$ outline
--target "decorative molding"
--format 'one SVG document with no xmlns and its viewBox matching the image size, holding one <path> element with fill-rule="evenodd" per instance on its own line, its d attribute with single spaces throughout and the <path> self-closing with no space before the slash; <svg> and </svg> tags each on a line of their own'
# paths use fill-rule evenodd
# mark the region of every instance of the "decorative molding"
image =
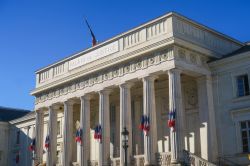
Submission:
<svg viewBox="0 0 250 166">
<path fill-rule="evenodd" d="M 179 46 L 175 46 L 176 54 L 177 54 L 175 59 L 178 60 L 185 62 L 185 63 L 194 65 L 204 67 L 208 69 L 209 68 L 207 63 L 209 60 L 209 58 L 205 55 L 200 54 L 202 53 L 195 52 L 189 49 L 184 48 Z"/>
<path fill-rule="evenodd" d="M 69 93 L 75 92 L 75 91 L 89 87 L 103 82 L 109 80 L 111 80 L 117 77 L 121 77 L 127 74 L 133 73 L 134 72 L 138 70 L 142 70 L 151 66 L 160 64 L 160 63 L 174 59 L 173 48 L 170 48 L 139 58 L 138 59 L 118 66 L 114 66 L 109 69 L 103 71 L 98 73 L 94 73 L 88 76 L 83 77 L 76 80 L 75 79 L 73 83 L 68 83 L 67 85 L 56 88 L 46 92 L 37 96 L 35 102 L 36 104 L 44 102 L 53 98 L 56 98 L 63 95 L 67 95 Z"/>
<path fill-rule="evenodd" d="M 176 36 L 180 36 L 190 41 L 194 42 L 199 45 L 203 47 L 208 48 L 212 50 L 216 50 L 217 53 L 224 54 L 229 53 L 238 48 L 239 46 L 240 45 L 237 46 L 233 41 L 229 40 L 220 34 L 213 33 L 210 31 L 209 30 L 198 27 L 187 21 L 179 18 L 175 17 L 173 24 L 173 29 Z"/>
</svg>

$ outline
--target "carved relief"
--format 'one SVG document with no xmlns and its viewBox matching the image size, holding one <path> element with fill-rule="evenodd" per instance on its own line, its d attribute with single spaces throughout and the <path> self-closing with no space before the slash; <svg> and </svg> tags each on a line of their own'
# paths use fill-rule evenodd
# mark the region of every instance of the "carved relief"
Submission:
<svg viewBox="0 0 250 166">
<path fill-rule="evenodd" d="M 178 50 L 178 55 L 181 60 L 186 60 L 186 55 L 185 50 L 181 49 Z"/>
<path fill-rule="evenodd" d="M 55 89 L 51 91 L 36 97 L 36 104 L 42 102 L 46 101 L 46 100 L 73 92 L 76 90 L 85 88 L 89 86 L 93 86 L 95 84 L 100 83 L 107 80 L 110 80 L 116 77 L 125 75 L 141 69 L 149 67 L 153 65 L 156 65 L 162 62 L 170 60 L 173 58 L 173 50 L 174 49 L 170 48 L 150 56 L 145 56 L 145 58 L 143 59 L 138 59 L 137 61 L 133 61 L 133 63 L 129 63 L 124 65 L 121 67 L 118 66 L 112 69 L 111 69 L 104 71 L 98 75 L 91 75 L 87 77 L 85 77 L 75 82 L 68 85 L 66 85 L 58 89 Z"/>
<path fill-rule="evenodd" d="M 197 65 L 207 68 L 207 64 L 208 58 L 203 55 L 193 51 L 179 47 L 175 47 L 177 48 L 178 55 L 178 59 L 182 61 L 186 62 L 190 64 Z"/>
<path fill-rule="evenodd" d="M 193 79 L 188 78 L 185 83 L 184 85 L 184 89 L 185 103 L 185 108 L 188 109 L 192 109 L 197 107 L 198 103 L 197 85 L 195 80 Z"/>
</svg>

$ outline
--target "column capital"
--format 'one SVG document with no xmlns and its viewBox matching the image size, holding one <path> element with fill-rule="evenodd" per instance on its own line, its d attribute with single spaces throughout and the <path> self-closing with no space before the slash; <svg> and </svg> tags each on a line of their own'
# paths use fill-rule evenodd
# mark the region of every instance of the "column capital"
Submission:
<svg viewBox="0 0 250 166">
<path fill-rule="evenodd" d="M 44 110 L 47 108 L 43 107 L 42 108 L 36 109 L 35 112 L 39 114 L 44 113 Z"/>
<path fill-rule="evenodd" d="M 149 75 L 142 78 L 143 81 L 153 81 L 151 82 L 155 81 L 156 78 L 157 80 L 158 76 L 154 75 Z"/>
<path fill-rule="evenodd" d="M 104 89 L 99 91 L 98 93 L 100 94 L 109 95 L 112 91 L 112 89 L 106 88 Z"/>
<path fill-rule="evenodd" d="M 77 102 L 73 99 L 69 99 L 63 102 L 64 105 L 68 105 L 71 106 L 75 104 Z"/>
<path fill-rule="evenodd" d="M 85 94 L 81 96 L 80 98 L 81 102 L 83 100 L 91 100 L 93 97 L 93 95 L 89 94 Z"/>
<path fill-rule="evenodd" d="M 60 105 L 57 103 L 50 105 L 49 108 L 55 110 L 59 110 L 60 109 Z"/>
<path fill-rule="evenodd" d="M 204 75 L 197 77 L 197 81 L 198 83 L 204 81 L 212 81 L 212 76 L 210 75 Z"/>
<path fill-rule="evenodd" d="M 167 73 L 170 74 L 174 73 L 175 74 L 181 74 L 183 71 L 181 69 L 177 68 L 175 68 L 168 70 Z"/>
<path fill-rule="evenodd" d="M 122 83 L 118 86 L 121 88 L 125 88 L 129 89 L 135 84 L 131 82 L 125 82 L 123 83 Z"/>
</svg>

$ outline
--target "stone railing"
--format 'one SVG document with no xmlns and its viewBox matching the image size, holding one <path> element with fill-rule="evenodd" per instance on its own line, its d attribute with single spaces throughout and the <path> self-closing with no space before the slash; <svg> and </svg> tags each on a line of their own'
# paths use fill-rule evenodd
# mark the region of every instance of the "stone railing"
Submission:
<svg viewBox="0 0 250 166">
<path fill-rule="evenodd" d="M 94 160 L 92 160 L 88 162 L 88 165 L 91 166 L 98 166 L 98 161 Z"/>
<path fill-rule="evenodd" d="M 215 164 L 211 163 L 206 160 L 199 157 L 187 151 L 184 151 L 184 161 L 186 165 L 193 166 L 216 166 Z"/>
<path fill-rule="evenodd" d="M 99 59 L 103 59 L 103 58 L 116 53 L 119 57 L 122 51 L 126 54 L 131 51 L 135 51 L 133 47 L 141 44 L 146 43 L 150 44 L 151 40 L 153 40 L 158 37 L 161 36 L 159 40 L 160 41 L 164 39 L 168 38 L 166 34 L 172 34 L 172 30 L 170 25 L 171 23 L 170 15 L 167 15 L 160 18 L 145 24 L 139 27 L 125 33 L 119 36 L 113 38 L 106 42 L 101 43 L 95 47 L 90 48 L 63 60 L 53 64 L 40 70 L 36 72 L 36 88 L 52 82 L 62 78 L 63 77 L 67 76 L 67 73 L 73 74 L 72 71 L 79 68 L 87 65 Z M 144 44 L 143 46 L 139 46 L 138 49 L 147 46 Z"/>
<path fill-rule="evenodd" d="M 80 166 L 80 163 L 76 162 L 74 162 L 73 161 L 72 166 Z"/>
<path fill-rule="evenodd" d="M 111 161 L 111 166 L 120 166 L 120 158 L 112 158 Z"/>
<path fill-rule="evenodd" d="M 79 75 L 77 74 L 81 73 L 81 76 L 89 74 L 110 66 L 117 62 L 115 59 L 119 60 L 120 62 L 129 60 L 127 58 L 134 58 L 145 54 L 146 51 L 151 52 L 153 48 L 158 49 L 161 47 L 165 47 L 172 40 L 177 37 L 196 44 L 213 51 L 223 54 L 231 52 L 241 47 L 243 44 L 216 32 L 195 23 L 177 14 L 171 13 L 165 15 L 140 26 L 95 46 L 73 55 L 49 66 L 41 69 L 36 72 L 36 90 L 31 93 L 37 93 L 41 92 L 44 86 L 53 83 L 55 84 L 66 78 L 65 82 L 69 81 L 72 78 L 77 79 Z"/>
<path fill-rule="evenodd" d="M 144 166 L 144 155 L 136 155 L 135 157 L 134 155 L 131 163 L 131 165 L 136 166 Z"/>
<path fill-rule="evenodd" d="M 166 152 L 162 153 L 157 153 L 156 156 L 157 161 L 157 165 L 164 166 L 170 166 L 171 162 L 171 153 L 169 152 Z"/>
</svg>

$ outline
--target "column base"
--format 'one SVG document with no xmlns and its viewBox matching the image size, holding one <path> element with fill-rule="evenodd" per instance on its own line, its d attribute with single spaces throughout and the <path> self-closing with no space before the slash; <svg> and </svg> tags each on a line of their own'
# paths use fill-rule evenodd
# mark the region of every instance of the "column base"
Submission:
<svg viewBox="0 0 250 166">
<path fill-rule="evenodd" d="M 178 163 L 172 163 L 169 165 L 174 166 L 184 166 L 184 164 Z"/>
<path fill-rule="evenodd" d="M 184 166 L 185 164 L 185 163 L 180 161 L 178 162 L 172 162 L 171 161 L 170 166 Z"/>
<path fill-rule="evenodd" d="M 148 163 L 144 163 L 144 166 L 157 166 L 157 164 L 154 164 L 150 163 L 152 164 Z"/>
</svg>

